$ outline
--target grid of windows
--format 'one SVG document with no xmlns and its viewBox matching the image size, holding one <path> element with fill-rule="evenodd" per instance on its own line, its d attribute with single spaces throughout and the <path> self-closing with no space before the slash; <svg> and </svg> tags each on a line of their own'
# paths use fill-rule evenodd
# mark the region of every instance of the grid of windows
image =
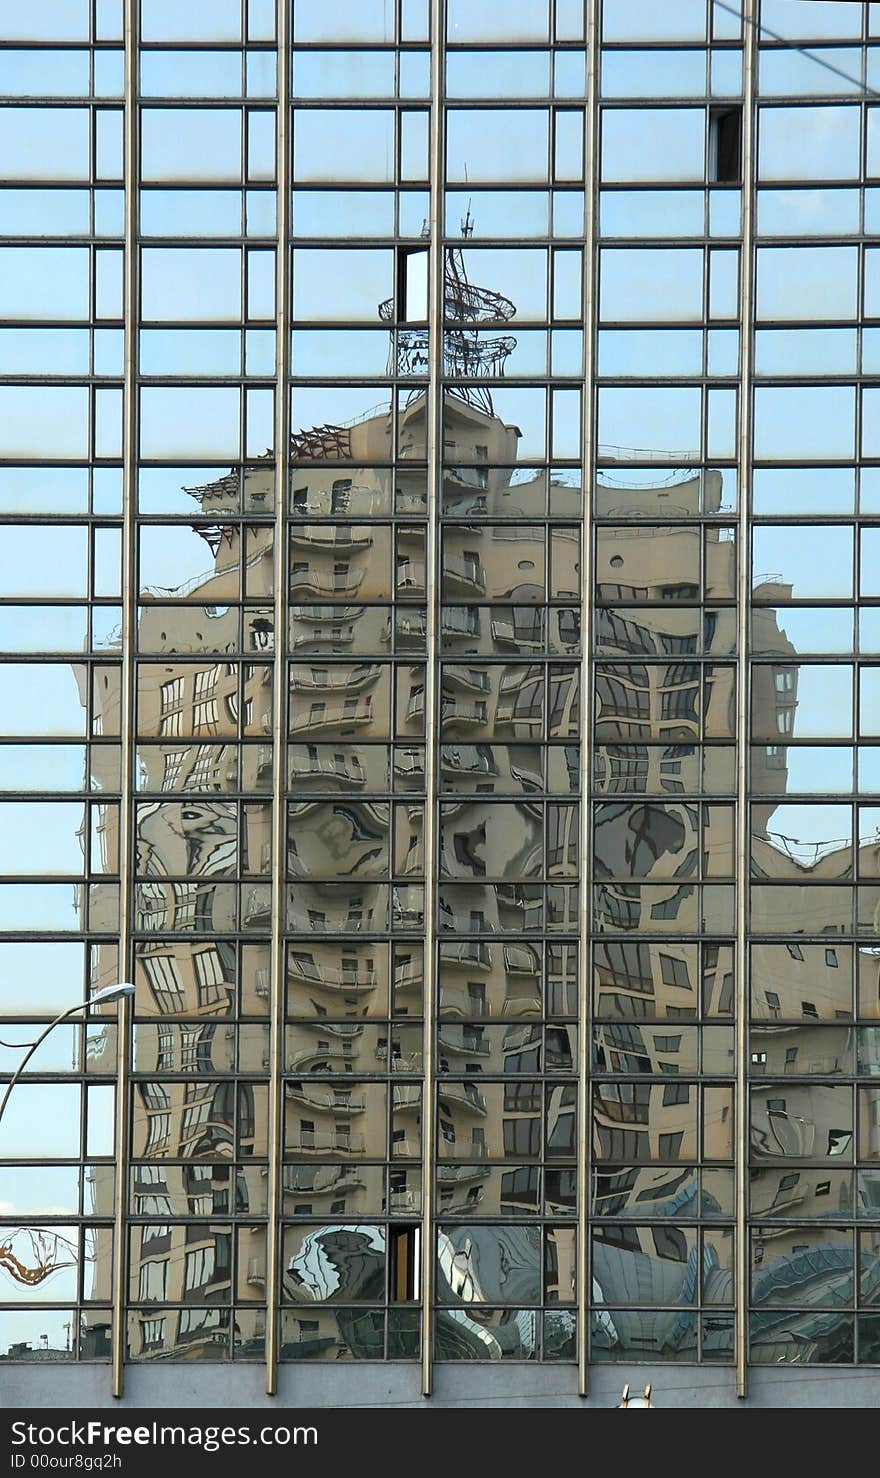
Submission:
<svg viewBox="0 0 880 1478">
<path fill-rule="evenodd" d="M 759 47 L 753 454 L 750 644 L 752 654 L 749 1039 L 749 1246 L 750 1358 L 754 1363 L 876 1363 L 878 1327 L 871 1311 L 877 1252 L 872 1185 L 878 984 L 874 871 L 875 642 L 870 549 L 878 536 L 872 496 L 877 448 L 872 444 L 873 188 L 876 117 L 871 101 L 878 15 L 875 6 L 823 7 L 803 52 L 807 16 L 779 14 Z M 821 200 L 841 213 L 833 220 L 826 209 L 792 227 L 798 205 Z M 816 130 L 837 130 L 842 147 L 834 160 L 824 155 Z M 785 633 L 787 662 L 768 648 L 769 623 Z M 782 118 L 790 118 L 799 141 L 782 142 Z M 850 351 L 853 337 L 862 338 L 861 355 Z M 783 115 L 780 96 L 798 107 Z"/>
<path fill-rule="evenodd" d="M 48 0 L 0 21 L 0 991 L 2 1076 L 55 1014 L 119 978 L 136 983 L 131 1003 L 93 1008 L 49 1034 L 0 1119 L 0 1359 L 110 1361 L 118 1394 L 126 1362 L 245 1360 L 278 1363 L 399 1360 L 430 1382 L 434 1360 L 577 1364 L 694 1362 L 750 1365 L 880 1363 L 878 1236 L 880 793 L 880 390 L 880 5 L 846 0 L 376 0 Z"/>
<path fill-rule="evenodd" d="M 64 19 L 45 6 L 41 16 L 4 17 L 0 72 L 2 318 L 0 440 L 2 713 L 2 841 L 0 907 L 4 1075 L 14 1071 L 46 1019 L 119 977 L 120 861 L 118 842 L 121 779 L 119 634 L 122 616 L 123 174 L 123 59 L 121 18 L 103 8 Z M 115 1008 L 97 1009 L 49 1035 L 11 1096 L 0 1127 L 2 1178 L 0 1349 L 5 1358 L 105 1360 L 110 1354 L 114 1185 Z"/>
</svg>

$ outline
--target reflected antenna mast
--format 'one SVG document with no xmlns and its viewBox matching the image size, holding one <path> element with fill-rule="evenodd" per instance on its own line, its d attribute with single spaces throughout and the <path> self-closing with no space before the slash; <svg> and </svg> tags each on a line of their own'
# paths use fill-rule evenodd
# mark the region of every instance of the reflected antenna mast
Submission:
<svg viewBox="0 0 880 1478">
<path fill-rule="evenodd" d="M 487 332 L 508 324 L 517 311 L 512 301 L 496 291 L 474 285 L 469 280 L 462 247 L 456 243 L 444 249 L 444 376 L 451 382 L 444 391 L 489 416 L 495 415 L 491 392 L 487 380 L 503 378 L 506 360 L 518 342 L 512 335 Z M 426 323 L 410 324 L 405 320 L 407 275 L 421 263 L 426 271 L 428 254 L 424 247 L 400 249 L 397 318 L 398 326 L 395 331 L 395 298 L 388 299 L 379 305 L 379 317 L 390 325 L 389 373 L 405 378 L 426 375 L 429 360 L 428 347 L 429 331 Z M 465 216 L 460 222 L 461 241 L 469 241 L 475 228 L 469 198 Z M 413 386 L 406 398 L 407 405 L 424 393 L 424 386 Z M 422 236 L 430 235 L 423 224 Z"/>
</svg>

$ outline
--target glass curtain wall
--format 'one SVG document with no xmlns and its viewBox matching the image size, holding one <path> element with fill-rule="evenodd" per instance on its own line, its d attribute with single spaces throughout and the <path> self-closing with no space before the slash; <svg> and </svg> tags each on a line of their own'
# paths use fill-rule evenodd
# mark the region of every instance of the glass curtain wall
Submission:
<svg viewBox="0 0 880 1478">
<path fill-rule="evenodd" d="M 439 738 L 436 1243 L 435 1358 L 571 1359 L 575 1353 L 579 827 L 582 760 L 580 725 L 584 162 L 585 50 L 583 8 L 530 3 L 511 16 L 500 5 L 452 0 L 447 10 L 445 67 L 444 260 Z"/>
<path fill-rule="evenodd" d="M 741 631 L 737 613 L 740 487 L 737 458 L 742 171 L 743 43 L 738 6 L 636 4 L 603 8 L 600 98 L 595 466 L 593 506 L 592 919 L 591 1164 L 592 1360 L 731 1361 L 734 1347 L 734 1145 L 737 724 Z"/>
<path fill-rule="evenodd" d="M 47 5 L 3 15 L 0 57 L 0 234 L 0 507 L 4 524 L 0 536 L 0 711 L 2 715 L 0 830 L 0 992 L 2 1071 L 8 1078 L 49 1019 L 120 976 L 120 634 L 122 618 L 123 188 L 123 34 L 120 7 Z M 12 1093 L 0 1124 L 0 1351 L 5 1359 L 107 1360 L 110 1352 L 114 1197 L 114 1078 L 116 1067 L 115 1006 L 79 1015 L 50 1034 Z"/>
<path fill-rule="evenodd" d="M 284 1048 L 280 1360 L 414 1359 L 420 1354 L 422 1237 L 423 1018 L 427 912 L 424 855 L 427 604 L 428 157 L 431 56 L 427 5 L 370 3 L 354 6 L 294 5 L 292 43 L 292 268 L 287 660 Z"/>
<path fill-rule="evenodd" d="M 876 566 L 878 487 L 874 342 L 877 206 L 877 71 L 880 16 L 877 5 L 788 5 L 764 1 L 757 74 L 758 116 L 751 593 L 750 1032 L 750 1358 L 754 1363 L 876 1363 L 880 1357 L 876 1314 L 878 1250 L 876 1182 L 878 1037 L 877 741 L 880 736 Z"/>
<path fill-rule="evenodd" d="M 588 1362 L 752 1365 L 880 1363 L 880 953 L 880 579 L 880 246 L 880 5 L 842 0 L 382 0 L 47 0 L 0 23 L 0 1087 L 53 1016 L 121 977 L 136 982 L 131 1007 L 95 1007 L 51 1032 L 0 1116 L 0 1360 L 132 1362 L 240 1360 L 277 1363 L 395 1361 L 430 1383 L 431 1362 L 555 1362 L 572 1391 Z"/>
</svg>

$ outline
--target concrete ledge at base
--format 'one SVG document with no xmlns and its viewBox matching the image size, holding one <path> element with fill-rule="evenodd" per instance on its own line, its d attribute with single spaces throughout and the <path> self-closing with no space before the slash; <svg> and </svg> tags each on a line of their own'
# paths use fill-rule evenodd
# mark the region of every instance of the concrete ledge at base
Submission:
<svg viewBox="0 0 880 1478">
<path fill-rule="evenodd" d="M 286 1409 L 361 1407 L 436 1409 L 460 1407 L 489 1409 L 567 1407 L 583 1410 L 615 1408 L 625 1382 L 636 1394 L 651 1380 L 655 1408 L 731 1408 L 745 1411 L 771 1407 L 875 1407 L 880 1405 L 880 1370 L 754 1368 L 750 1374 L 750 1396 L 744 1403 L 736 1398 L 733 1371 L 726 1367 L 674 1365 L 660 1366 L 594 1366 L 591 1371 L 591 1395 L 584 1401 L 576 1395 L 576 1374 L 572 1366 L 441 1364 L 435 1368 L 435 1394 L 428 1402 L 420 1397 L 418 1367 L 370 1362 L 281 1366 L 277 1397 L 265 1395 L 262 1365 L 190 1363 L 127 1366 L 125 1396 L 116 1402 L 110 1394 L 110 1372 L 108 1366 L 0 1363 L 0 1410 L 67 1407 L 124 1409 L 253 1408 L 278 1413 Z"/>
</svg>

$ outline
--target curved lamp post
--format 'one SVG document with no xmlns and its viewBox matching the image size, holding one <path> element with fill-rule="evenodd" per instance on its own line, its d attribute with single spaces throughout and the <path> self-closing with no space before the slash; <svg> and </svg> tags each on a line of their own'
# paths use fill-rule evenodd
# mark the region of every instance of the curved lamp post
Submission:
<svg viewBox="0 0 880 1478">
<path fill-rule="evenodd" d="M 0 1120 L 1 1120 L 11 1093 L 31 1058 L 44 1040 L 56 1026 L 78 1012 L 87 1010 L 93 1006 L 119 1000 L 134 994 L 135 986 L 130 982 L 119 982 L 98 990 L 86 1001 L 79 1002 L 68 1008 L 55 1017 L 29 1047 L 10 1080 L 0 1101 Z"/>
<path fill-rule="evenodd" d="M 618 1405 L 618 1409 L 642 1409 L 651 1408 L 651 1382 L 645 1385 L 643 1396 L 631 1396 L 628 1382 L 624 1387 L 621 1399 Z"/>
</svg>

